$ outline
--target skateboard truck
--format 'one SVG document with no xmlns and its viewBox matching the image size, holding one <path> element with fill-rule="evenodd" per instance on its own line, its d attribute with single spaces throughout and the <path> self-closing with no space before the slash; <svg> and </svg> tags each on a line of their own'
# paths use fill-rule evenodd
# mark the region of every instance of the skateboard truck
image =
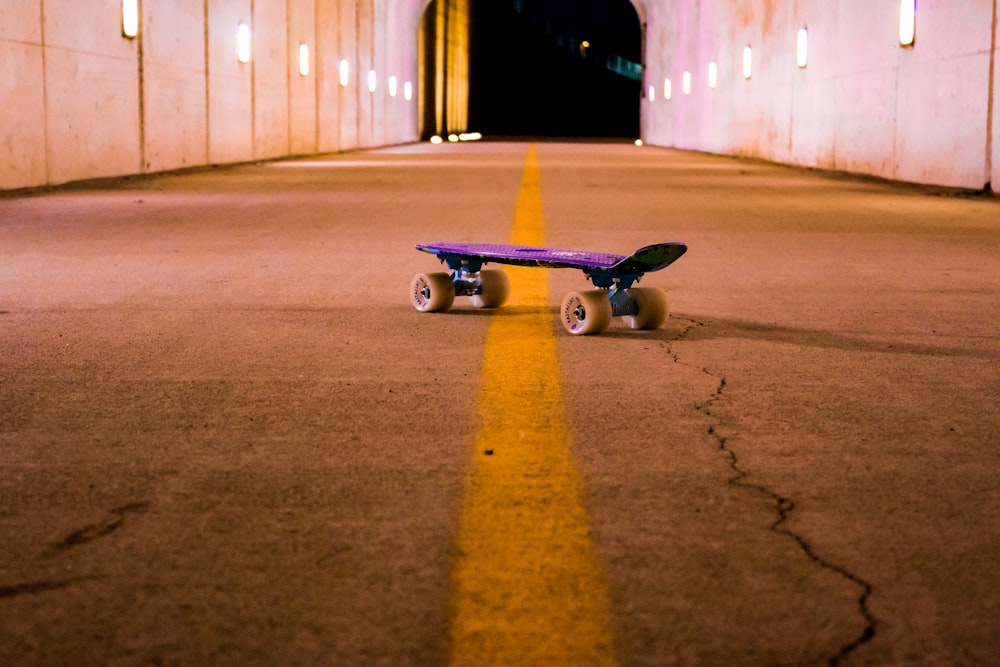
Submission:
<svg viewBox="0 0 1000 667">
<path fill-rule="evenodd" d="M 635 315 L 636 311 L 634 300 L 629 296 L 629 290 L 643 278 L 644 273 L 614 275 L 592 271 L 583 271 L 587 277 L 597 289 L 607 290 L 607 295 L 612 305 L 612 312 L 615 317 Z"/>
<path fill-rule="evenodd" d="M 638 315 L 639 310 L 637 300 L 630 293 L 631 287 L 623 287 L 615 286 L 608 290 L 607 296 L 612 307 L 612 317 L 625 317 Z M 639 276 L 636 276 L 636 282 Z"/>
<path fill-rule="evenodd" d="M 453 272 L 452 279 L 454 285 L 456 296 L 474 296 L 482 293 L 482 271 L 483 261 L 475 258 L 464 258 L 452 255 L 439 255 L 439 259 Z"/>
</svg>

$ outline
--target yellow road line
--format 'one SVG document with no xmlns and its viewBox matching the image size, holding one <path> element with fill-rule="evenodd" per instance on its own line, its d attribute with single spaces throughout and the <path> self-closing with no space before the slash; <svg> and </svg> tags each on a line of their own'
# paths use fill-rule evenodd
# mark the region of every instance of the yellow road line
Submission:
<svg viewBox="0 0 1000 667">
<path fill-rule="evenodd" d="M 479 403 L 480 425 L 474 448 L 474 463 L 462 510 L 455 581 L 455 618 L 453 624 L 452 665 L 615 665 L 608 598 L 589 531 L 589 520 L 581 504 L 577 478 L 570 449 L 560 385 L 546 270 L 508 267 L 512 288 L 512 301 L 491 318 L 485 347 L 484 383 Z M 512 232 L 512 243 L 542 246 L 544 233 L 537 154 L 533 145 L 528 154 Z"/>
</svg>

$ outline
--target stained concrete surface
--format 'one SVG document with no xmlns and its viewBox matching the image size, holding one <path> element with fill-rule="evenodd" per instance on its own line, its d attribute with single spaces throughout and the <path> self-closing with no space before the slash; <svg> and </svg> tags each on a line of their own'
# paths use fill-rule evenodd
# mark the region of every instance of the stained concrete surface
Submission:
<svg viewBox="0 0 1000 667">
<path fill-rule="evenodd" d="M 414 146 L 117 182 L 0 200 L 0 664 L 442 664 L 448 662 L 451 578 L 459 504 L 471 457 L 487 313 L 462 306 L 442 315 L 419 314 L 406 303 L 410 276 L 435 265 L 412 244 L 433 240 L 506 240 L 528 145 L 483 143 L 458 146 Z M 996 405 L 1000 396 L 1000 203 L 724 158 L 613 144 L 542 144 L 538 147 L 548 240 L 552 245 L 623 251 L 654 241 L 686 241 L 689 254 L 646 282 L 667 289 L 673 312 L 662 331 L 632 332 L 617 323 L 602 337 L 558 337 L 566 417 L 613 609 L 618 656 L 625 665 L 985 665 L 1000 661 L 1000 453 Z M 561 294 L 583 286 L 576 272 L 552 271 L 553 317 Z"/>
</svg>

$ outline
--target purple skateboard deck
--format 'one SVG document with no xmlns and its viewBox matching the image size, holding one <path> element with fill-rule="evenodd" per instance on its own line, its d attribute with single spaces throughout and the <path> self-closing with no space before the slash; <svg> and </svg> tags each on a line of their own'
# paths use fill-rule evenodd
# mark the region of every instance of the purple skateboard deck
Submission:
<svg viewBox="0 0 1000 667">
<path fill-rule="evenodd" d="M 525 266 L 551 268 L 577 268 L 589 274 L 606 274 L 612 276 L 639 275 L 664 268 L 678 259 L 687 249 L 684 243 L 663 243 L 646 246 L 629 255 L 623 255 L 601 252 L 500 244 L 443 243 L 417 245 L 416 249 L 436 255 L 450 266 L 457 262 L 468 260 Z"/>
<path fill-rule="evenodd" d="M 439 272 L 417 274 L 411 284 L 410 296 L 416 309 L 422 312 L 440 312 L 450 308 L 456 296 L 471 297 L 473 305 L 479 308 L 495 308 L 504 304 L 510 295 L 510 282 L 504 271 L 483 271 L 483 266 L 491 262 L 531 267 L 580 269 L 596 289 L 567 294 L 560 308 L 562 325 L 572 334 L 598 333 L 605 330 L 614 316 L 620 316 L 634 329 L 651 329 L 661 326 L 669 314 L 667 301 L 661 289 L 633 287 L 645 273 L 665 268 L 682 256 L 688 248 L 682 243 L 661 243 L 643 247 L 629 255 L 518 245 L 457 243 L 417 244 L 418 250 L 435 255 L 453 273 Z"/>
</svg>

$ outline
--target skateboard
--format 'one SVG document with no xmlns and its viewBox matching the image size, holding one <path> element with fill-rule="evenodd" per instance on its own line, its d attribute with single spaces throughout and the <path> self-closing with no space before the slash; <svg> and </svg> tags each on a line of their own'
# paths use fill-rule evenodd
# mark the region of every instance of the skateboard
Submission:
<svg viewBox="0 0 1000 667">
<path fill-rule="evenodd" d="M 665 268 L 681 257 L 688 250 L 684 243 L 659 243 L 643 247 L 628 255 L 516 245 L 455 243 L 418 244 L 415 249 L 435 255 L 451 272 L 424 273 L 416 275 L 411 284 L 412 304 L 420 312 L 440 312 L 450 308 L 456 296 L 471 297 L 472 304 L 479 308 L 498 308 L 510 298 L 510 283 L 503 270 L 484 270 L 482 266 L 492 263 L 531 267 L 579 269 L 591 281 L 595 289 L 570 293 L 563 299 L 559 312 L 561 323 L 570 334 L 597 334 L 607 329 L 613 317 L 620 316 L 632 329 L 653 329 L 663 325 L 669 313 L 666 297 L 661 289 L 634 287 L 644 274 Z"/>
</svg>

